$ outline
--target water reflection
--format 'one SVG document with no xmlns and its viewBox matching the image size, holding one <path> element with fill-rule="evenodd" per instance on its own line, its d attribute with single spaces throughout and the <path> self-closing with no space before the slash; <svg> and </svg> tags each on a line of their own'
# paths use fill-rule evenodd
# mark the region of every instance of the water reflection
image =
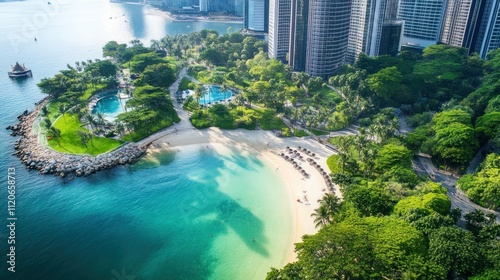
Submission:
<svg viewBox="0 0 500 280">
<path fill-rule="evenodd" d="M 134 38 L 142 39 L 146 37 L 147 33 L 145 20 L 144 13 L 144 6 L 137 4 L 121 4 L 125 12 L 125 17 L 123 17 L 123 20 L 128 23 L 133 34 Z"/>
</svg>

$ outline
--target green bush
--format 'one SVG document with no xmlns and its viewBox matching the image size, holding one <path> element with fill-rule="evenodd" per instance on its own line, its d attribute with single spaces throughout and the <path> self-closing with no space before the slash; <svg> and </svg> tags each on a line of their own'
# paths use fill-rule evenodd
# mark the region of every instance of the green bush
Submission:
<svg viewBox="0 0 500 280">
<path fill-rule="evenodd" d="M 279 118 L 276 115 L 276 111 L 272 109 L 265 109 L 262 113 L 258 120 L 258 122 L 260 126 L 263 130 L 282 130 L 287 127 L 285 123 Z"/>
<path fill-rule="evenodd" d="M 341 171 L 340 156 L 336 154 L 332 155 L 327 158 L 327 164 L 331 173 L 341 173 Z"/>
<path fill-rule="evenodd" d="M 194 90 L 196 86 L 196 84 L 195 83 L 190 81 L 188 78 L 184 77 L 181 81 L 179 85 L 179 91 L 187 90 L 189 89 Z"/>
<path fill-rule="evenodd" d="M 291 137 L 292 135 L 290 128 L 286 127 L 287 128 L 284 128 L 281 130 L 282 134 L 282 136 L 287 137 Z"/>
<path fill-rule="evenodd" d="M 301 137 L 309 136 L 309 135 L 306 131 L 298 129 L 299 130 L 295 130 L 294 132 L 294 136 Z"/>
<path fill-rule="evenodd" d="M 198 129 L 207 128 L 211 126 L 210 120 L 208 118 L 208 114 L 203 110 L 196 110 L 198 111 L 194 111 L 192 115 L 190 116 L 190 120 L 193 126 Z"/>
<path fill-rule="evenodd" d="M 190 65 L 188 68 L 188 75 L 193 76 L 191 77 L 196 77 L 199 72 L 208 69 L 204 66 L 200 65 Z"/>
<path fill-rule="evenodd" d="M 115 131 L 110 131 L 106 133 L 105 136 L 106 137 L 108 138 L 116 136 Z"/>
<path fill-rule="evenodd" d="M 229 111 L 227 107 L 221 104 L 216 104 L 211 107 L 208 110 L 210 118 L 212 121 L 213 126 L 225 129 L 232 129 L 237 128 L 236 124 L 235 124 L 233 116 L 229 113 Z"/>
</svg>

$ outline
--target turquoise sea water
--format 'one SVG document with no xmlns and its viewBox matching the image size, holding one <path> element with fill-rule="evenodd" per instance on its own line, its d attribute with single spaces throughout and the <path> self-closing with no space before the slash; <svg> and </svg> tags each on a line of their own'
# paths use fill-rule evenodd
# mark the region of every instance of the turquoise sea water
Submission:
<svg viewBox="0 0 500 280">
<path fill-rule="evenodd" d="M 12 154 L 14 138 L 3 128 L 16 122 L 16 116 L 26 109 L 33 109 L 33 103 L 44 97 L 35 85 L 44 77 L 50 77 L 70 63 L 101 57 L 101 46 L 109 39 L 124 43 L 136 38 L 148 43 L 150 39 L 207 28 L 223 32 L 229 27 L 237 30 L 242 24 L 172 22 L 162 17 L 154 15 L 144 6 L 131 4 L 117 4 L 102 0 L 53 1 L 49 8 L 46 1 L 27 0 L 12 2 L 0 2 L 0 109 L 0 175 L 0 242 L 0 279 L 133 279 L 179 279 L 262 279 L 269 267 L 282 265 L 290 242 L 291 220 L 287 193 L 273 169 L 268 167 L 258 158 L 241 154 L 237 150 L 222 156 L 211 150 L 188 147 L 179 152 L 165 152 L 156 154 L 132 166 L 120 167 L 65 183 L 60 179 L 27 171 Z M 7 272 L 7 201 L 6 174 L 9 167 L 16 169 L 16 273 Z M 33 70 L 33 78 L 19 81 L 8 79 L 7 72 L 17 60 Z"/>
</svg>

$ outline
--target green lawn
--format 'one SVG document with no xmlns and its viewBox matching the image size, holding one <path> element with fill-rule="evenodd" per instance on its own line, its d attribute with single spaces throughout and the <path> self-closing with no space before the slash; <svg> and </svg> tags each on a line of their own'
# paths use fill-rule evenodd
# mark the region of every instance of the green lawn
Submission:
<svg viewBox="0 0 500 280">
<path fill-rule="evenodd" d="M 48 140 L 50 147 L 57 151 L 72 154 L 88 154 L 94 156 L 113 150 L 122 144 L 122 142 L 112 139 L 97 137 L 93 137 L 91 142 L 87 143 L 87 148 L 83 144 L 82 145 L 77 133 L 79 131 L 89 131 L 83 127 L 78 119 L 77 115 L 72 115 L 67 113 L 60 117 L 53 126 L 61 131 L 61 137 L 58 142 L 54 139 Z"/>
<path fill-rule="evenodd" d="M 184 77 L 181 81 L 179 85 L 179 91 L 187 90 L 189 89 L 194 90 L 196 85 L 195 83 L 188 79 L 189 78 Z"/>
<path fill-rule="evenodd" d="M 173 121 L 169 118 L 168 119 L 164 119 L 159 122 L 152 127 L 151 127 L 149 131 L 138 131 L 140 132 L 133 131 L 132 133 L 128 134 L 121 138 L 122 140 L 136 142 L 145 138 L 165 128 L 169 127 L 173 125 Z"/>
<path fill-rule="evenodd" d="M 320 87 L 322 88 L 318 91 L 321 95 L 322 99 L 328 103 L 330 102 L 338 104 L 339 103 L 343 101 L 342 97 L 335 91 L 334 90 L 329 88 L 330 87 Z"/>
</svg>

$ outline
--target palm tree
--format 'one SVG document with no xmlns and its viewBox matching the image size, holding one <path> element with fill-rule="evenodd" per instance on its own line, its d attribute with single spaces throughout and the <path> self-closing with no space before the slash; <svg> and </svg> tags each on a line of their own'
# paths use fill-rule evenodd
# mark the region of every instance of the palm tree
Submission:
<svg viewBox="0 0 500 280">
<path fill-rule="evenodd" d="M 97 112 L 96 116 L 96 120 L 97 124 L 104 125 L 105 123 L 105 118 L 103 113 L 101 112 Z"/>
<path fill-rule="evenodd" d="M 338 197 L 331 193 L 328 193 L 324 195 L 320 202 L 320 205 L 324 205 L 328 211 L 330 217 L 339 212 L 340 208 L 340 200 Z"/>
<path fill-rule="evenodd" d="M 219 91 L 223 92 L 224 94 L 224 101 L 226 98 L 226 92 L 228 91 L 228 87 L 226 83 L 222 83 L 221 87 L 220 85 Z"/>
<path fill-rule="evenodd" d="M 338 139 L 336 147 L 341 160 L 341 168 L 342 172 L 340 173 L 344 174 L 344 170 L 345 164 L 349 155 L 349 148 L 351 144 L 351 141 L 349 137 L 338 137 Z"/>
<path fill-rule="evenodd" d="M 123 136 L 124 130 L 125 132 L 125 127 L 122 122 L 118 121 L 116 121 L 115 124 L 115 130 L 121 135 L 119 136 Z"/>
<path fill-rule="evenodd" d="M 90 125 L 91 129 L 93 129 L 95 124 L 96 124 L 96 121 L 93 115 L 89 113 L 90 114 L 85 115 L 85 117 L 84 117 L 88 125 Z"/>
<path fill-rule="evenodd" d="M 45 118 L 44 121 L 44 126 L 47 130 L 51 128 L 50 127 L 52 126 L 52 123 L 50 119 L 49 118 Z"/>
<path fill-rule="evenodd" d="M 85 131 L 78 131 L 77 134 L 80 139 L 81 143 L 86 147 L 87 147 L 87 144 L 90 140 L 92 136 L 88 133 Z"/>
<path fill-rule="evenodd" d="M 50 111 L 47 106 L 43 106 L 41 109 L 41 112 L 42 116 L 47 116 L 50 112 Z"/>
<path fill-rule="evenodd" d="M 195 88 L 194 96 L 197 102 L 197 104 L 199 104 L 199 100 L 203 95 L 205 100 L 205 96 L 203 94 L 203 89 L 204 89 L 202 85 L 197 85 Z"/>
<path fill-rule="evenodd" d="M 61 135 L 61 131 L 58 129 L 54 127 L 50 127 L 48 133 L 49 137 L 50 136 L 57 141 L 58 145 L 60 145 L 60 142 L 59 142 Z"/>
<path fill-rule="evenodd" d="M 65 114 L 67 111 L 67 106 L 65 104 L 61 104 L 58 108 L 58 112 L 62 115 L 65 122 L 66 122 L 65 115 Z"/>
<path fill-rule="evenodd" d="M 325 205 L 320 205 L 320 207 L 316 209 L 315 210 L 310 216 L 315 218 L 314 220 L 315 226 L 316 228 L 321 227 L 322 227 L 331 223 L 330 219 L 330 215 L 328 209 Z"/>
</svg>

